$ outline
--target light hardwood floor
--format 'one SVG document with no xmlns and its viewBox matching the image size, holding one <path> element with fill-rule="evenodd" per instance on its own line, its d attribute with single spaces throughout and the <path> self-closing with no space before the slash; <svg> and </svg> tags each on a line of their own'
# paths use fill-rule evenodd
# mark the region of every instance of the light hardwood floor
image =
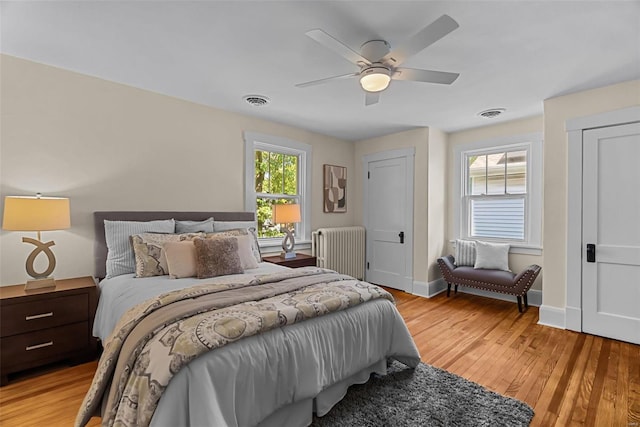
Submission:
<svg viewBox="0 0 640 427">
<path fill-rule="evenodd" d="M 602 338 L 537 325 L 538 309 L 532 306 L 525 314 L 519 314 L 514 303 L 461 294 L 447 298 L 442 294 L 428 300 L 393 290 L 399 309 L 405 319 L 425 362 L 465 377 L 499 393 L 525 401 L 536 410 L 532 426 L 570 426 L 574 425 L 628 427 L 640 427 L 640 346 Z M 34 377 L 19 379 L 0 389 L 0 426 L 71 426 L 96 367 L 96 361 L 73 367 L 62 367 Z M 93 418 L 89 426 L 99 426 L 99 418 Z"/>
</svg>

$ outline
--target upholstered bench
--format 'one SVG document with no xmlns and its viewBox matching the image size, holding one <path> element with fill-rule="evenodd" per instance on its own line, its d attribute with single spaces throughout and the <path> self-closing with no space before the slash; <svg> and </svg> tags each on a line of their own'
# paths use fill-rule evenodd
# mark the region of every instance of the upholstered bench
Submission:
<svg viewBox="0 0 640 427">
<path fill-rule="evenodd" d="M 523 313 L 523 301 L 525 308 L 528 308 L 527 292 L 533 284 L 541 269 L 541 267 L 535 264 L 531 265 L 518 274 L 503 270 L 474 268 L 470 266 L 456 266 L 454 257 L 450 255 L 437 259 L 439 267 L 444 279 L 447 283 L 447 297 L 449 297 L 452 283 L 455 287 L 455 294 L 459 285 L 516 296 L 517 298 L 519 312 Z"/>
</svg>

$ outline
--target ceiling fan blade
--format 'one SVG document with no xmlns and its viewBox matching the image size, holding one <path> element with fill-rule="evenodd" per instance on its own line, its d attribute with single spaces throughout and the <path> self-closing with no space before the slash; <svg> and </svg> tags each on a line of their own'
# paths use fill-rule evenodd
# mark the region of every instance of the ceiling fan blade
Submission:
<svg viewBox="0 0 640 427">
<path fill-rule="evenodd" d="M 322 45 L 332 50 L 351 62 L 357 65 L 360 62 L 370 66 L 371 62 L 347 46 L 343 43 L 322 30 L 320 29 L 314 29 L 305 33 L 306 35 Z"/>
<path fill-rule="evenodd" d="M 321 84 L 335 80 L 338 80 L 348 78 L 355 77 L 359 75 L 359 72 L 355 72 L 357 73 L 352 73 L 336 76 L 326 78 L 297 84 L 294 86 L 299 87 L 306 87 Z"/>
<path fill-rule="evenodd" d="M 392 76 L 392 80 L 403 80 L 443 84 L 451 84 L 459 77 L 458 73 L 445 72 L 439 71 L 417 69 L 405 68 L 397 68 Z"/>
<path fill-rule="evenodd" d="M 402 63 L 411 56 L 419 52 L 442 38 L 460 26 L 459 24 L 449 16 L 445 14 L 440 17 L 417 33 L 402 46 L 389 52 L 383 59 L 383 62 L 396 66 Z"/>
<path fill-rule="evenodd" d="M 378 103 L 380 98 L 380 92 L 366 92 L 365 102 L 365 106 L 373 105 L 374 104 Z"/>
</svg>

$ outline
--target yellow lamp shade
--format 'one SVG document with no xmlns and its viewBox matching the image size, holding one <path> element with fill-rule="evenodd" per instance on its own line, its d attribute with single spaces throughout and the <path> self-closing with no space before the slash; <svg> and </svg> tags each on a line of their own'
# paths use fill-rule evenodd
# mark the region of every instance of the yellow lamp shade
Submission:
<svg viewBox="0 0 640 427">
<path fill-rule="evenodd" d="M 279 224 L 284 224 L 297 223 L 301 221 L 300 205 L 296 204 L 276 204 L 272 206 L 272 214 L 274 223 Z"/>
<path fill-rule="evenodd" d="M 5 199 L 2 228 L 6 230 L 17 231 L 45 231 L 58 230 L 70 228 L 70 207 L 68 198 L 41 197 L 7 196 Z"/>
</svg>

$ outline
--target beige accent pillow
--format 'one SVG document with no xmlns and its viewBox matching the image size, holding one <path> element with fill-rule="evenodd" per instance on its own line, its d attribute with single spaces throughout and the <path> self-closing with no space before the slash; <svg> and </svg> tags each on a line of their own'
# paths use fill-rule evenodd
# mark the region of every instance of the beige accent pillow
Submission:
<svg viewBox="0 0 640 427">
<path fill-rule="evenodd" d="M 252 249 L 253 236 L 247 235 L 243 236 L 237 236 L 236 238 L 238 242 L 238 252 L 243 270 L 258 268 L 258 263 L 255 258 Z"/>
<path fill-rule="evenodd" d="M 179 278 L 194 277 L 197 275 L 196 266 L 196 249 L 193 241 L 182 241 L 180 242 L 168 242 L 164 244 L 164 248 L 168 269 L 169 277 L 173 279 Z"/>
<path fill-rule="evenodd" d="M 236 237 L 229 237 L 225 238 L 221 238 L 209 239 L 197 238 L 193 240 L 196 250 L 196 267 L 197 277 L 200 279 L 233 274 L 239 274 L 243 273 L 240 257 L 238 253 L 238 241 Z"/>
<path fill-rule="evenodd" d="M 162 247 L 169 242 L 177 242 L 187 240 L 191 240 L 197 237 L 201 237 L 203 233 L 170 234 L 156 233 L 143 233 L 130 236 L 134 252 L 135 262 L 136 268 L 135 273 L 138 278 L 164 275 L 168 275 L 168 269 L 166 256 Z"/>
</svg>

